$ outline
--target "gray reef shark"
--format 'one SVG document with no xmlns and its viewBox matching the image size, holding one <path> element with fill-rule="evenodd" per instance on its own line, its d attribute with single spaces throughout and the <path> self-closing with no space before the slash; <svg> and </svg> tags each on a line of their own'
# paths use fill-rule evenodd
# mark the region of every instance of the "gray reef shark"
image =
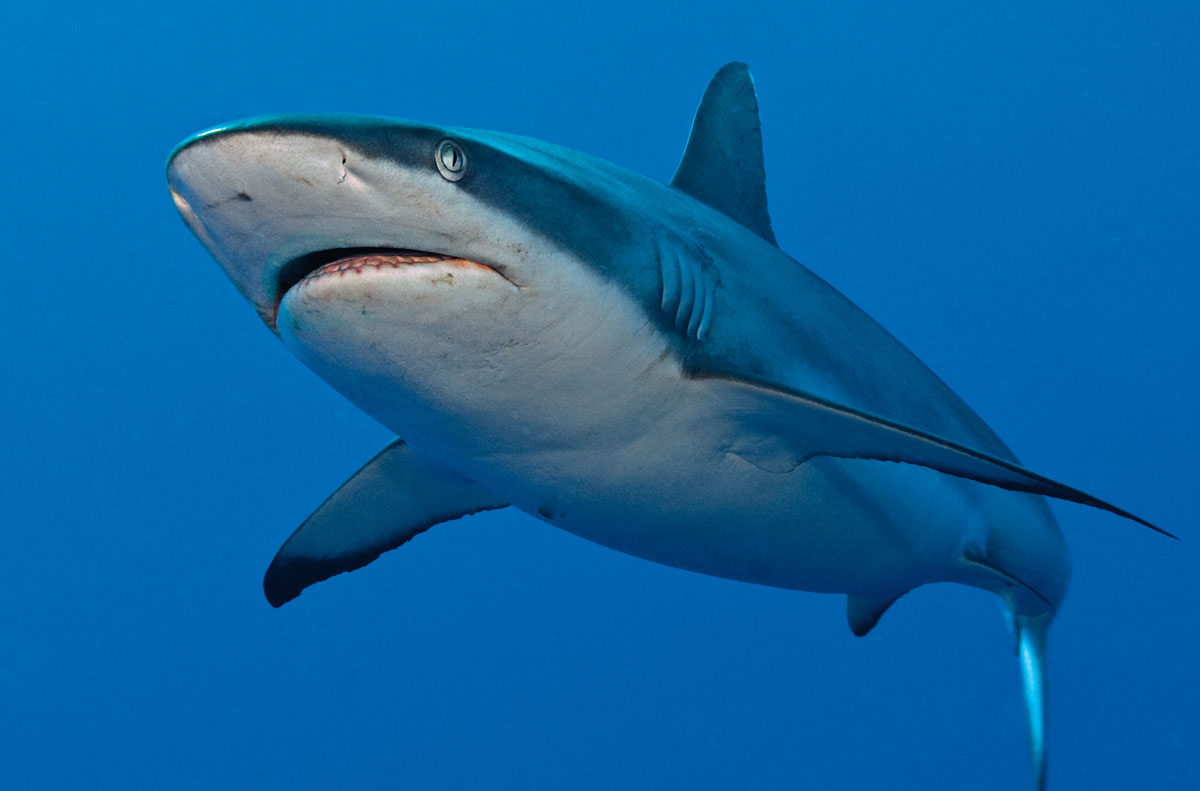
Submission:
<svg viewBox="0 0 1200 791">
<path fill-rule="evenodd" d="M 280 549 L 263 581 L 269 603 L 279 607 L 315 582 L 361 567 L 439 522 L 509 505 L 586 539 L 648 560 L 712 575 L 790 589 L 847 594 L 850 629 L 865 635 L 898 597 L 927 582 L 957 582 L 994 592 L 1008 603 L 1016 636 L 1037 786 L 1044 787 L 1044 651 L 1046 631 L 1069 586 L 1068 548 L 1043 495 L 1097 507 L 1152 526 L 1115 506 L 1026 469 L 980 418 L 904 346 L 854 304 L 778 248 L 768 219 L 758 101 L 746 66 L 734 62 L 719 70 L 701 101 L 681 163 L 669 186 L 560 146 L 507 134 L 358 116 L 268 116 L 230 124 L 184 140 L 169 157 L 169 189 L 182 218 L 286 347 L 341 394 L 399 436 L 320 506 Z"/>
</svg>

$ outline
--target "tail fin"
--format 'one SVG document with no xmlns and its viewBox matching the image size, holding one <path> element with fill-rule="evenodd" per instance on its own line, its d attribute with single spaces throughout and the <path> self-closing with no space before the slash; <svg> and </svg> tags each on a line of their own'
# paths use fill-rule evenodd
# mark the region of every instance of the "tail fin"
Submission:
<svg viewBox="0 0 1200 791">
<path fill-rule="evenodd" d="M 1052 611 L 1034 617 L 1014 613 L 1018 658 L 1021 670 L 1023 692 L 1030 738 L 1032 763 L 1037 791 L 1044 791 L 1046 767 L 1045 722 L 1045 646 L 1047 630 L 1053 615 Z"/>
</svg>

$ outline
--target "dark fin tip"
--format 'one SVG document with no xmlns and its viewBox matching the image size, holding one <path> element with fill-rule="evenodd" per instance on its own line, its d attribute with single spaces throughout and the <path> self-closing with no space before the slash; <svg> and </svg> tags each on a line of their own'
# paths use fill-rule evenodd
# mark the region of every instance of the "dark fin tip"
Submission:
<svg viewBox="0 0 1200 791">
<path fill-rule="evenodd" d="M 263 583 L 264 594 L 272 607 L 278 608 L 296 598 L 308 587 L 342 573 L 353 571 L 366 566 L 378 557 L 383 552 L 367 552 L 335 558 L 314 559 L 305 557 L 277 558 L 272 562 L 264 576 Z"/>
</svg>

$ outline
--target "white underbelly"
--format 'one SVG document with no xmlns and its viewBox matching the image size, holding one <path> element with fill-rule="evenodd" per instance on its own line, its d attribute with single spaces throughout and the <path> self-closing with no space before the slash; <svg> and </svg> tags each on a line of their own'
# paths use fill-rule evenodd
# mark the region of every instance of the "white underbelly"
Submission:
<svg viewBox="0 0 1200 791">
<path fill-rule="evenodd" d="M 522 452 L 476 453 L 443 460 L 458 466 L 527 513 L 598 544 L 653 561 L 706 574 L 786 588 L 830 592 L 869 592 L 898 577 L 949 575 L 966 542 L 983 542 L 988 498 L 1015 496 L 915 466 L 882 462 L 818 458 L 785 473 L 765 471 L 725 449 L 726 438 L 737 426 L 722 425 L 720 416 L 691 415 L 677 402 L 677 410 L 636 436 L 622 436 L 619 427 L 589 446 L 574 447 L 550 444 Z"/>
</svg>

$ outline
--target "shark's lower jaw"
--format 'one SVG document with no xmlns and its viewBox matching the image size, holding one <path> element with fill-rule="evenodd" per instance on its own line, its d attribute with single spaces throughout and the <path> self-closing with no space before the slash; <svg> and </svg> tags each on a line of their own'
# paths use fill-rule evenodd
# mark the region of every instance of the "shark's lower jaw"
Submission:
<svg viewBox="0 0 1200 791">
<path fill-rule="evenodd" d="M 391 269 L 436 265 L 448 268 L 475 268 L 495 272 L 493 268 L 481 263 L 456 256 L 405 249 L 377 248 L 342 248 L 312 252 L 296 258 L 280 268 L 277 277 L 276 297 L 269 322 L 273 329 L 278 321 L 279 306 L 290 290 L 307 286 L 322 279 L 351 277 Z"/>
</svg>

